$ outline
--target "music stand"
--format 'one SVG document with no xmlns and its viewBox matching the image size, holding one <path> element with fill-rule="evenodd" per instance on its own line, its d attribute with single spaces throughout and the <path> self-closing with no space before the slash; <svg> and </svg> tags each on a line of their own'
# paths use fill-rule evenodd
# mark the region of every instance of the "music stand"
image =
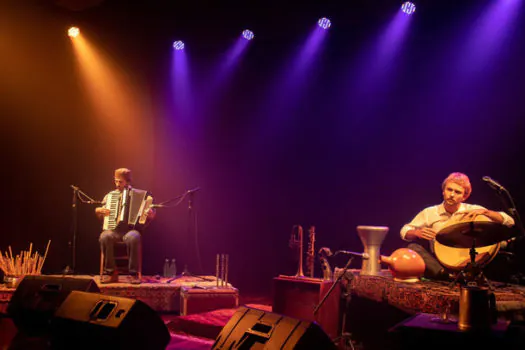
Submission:
<svg viewBox="0 0 525 350">
<path fill-rule="evenodd" d="M 340 331 L 340 335 L 332 340 L 336 344 L 341 341 L 345 342 L 344 343 L 344 350 L 349 348 L 353 350 L 354 348 L 351 337 L 351 334 L 345 331 L 346 324 L 347 310 L 350 300 L 350 294 L 347 290 L 343 295 L 345 299 L 345 304 L 342 315 Z M 320 308 L 324 305 L 325 302 L 332 292 L 335 287 L 339 285 L 342 278 L 345 277 L 350 265 L 355 257 L 351 255 L 343 269 L 341 274 L 338 277 L 319 303 L 314 309 L 313 313 L 315 318 Z M 353 273 L 348 282 L 350 283 L 353 278 Z"/>
</svg>

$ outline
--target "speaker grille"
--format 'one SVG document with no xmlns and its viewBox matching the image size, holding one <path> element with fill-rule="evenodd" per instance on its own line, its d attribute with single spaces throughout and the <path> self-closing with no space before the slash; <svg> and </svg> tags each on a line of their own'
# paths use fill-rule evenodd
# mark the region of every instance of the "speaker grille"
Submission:
<svg viewBox="0 0 525 350">
<path fill-rule="evenodd" d="M 256 309 L 245 307 L 240 307 L 220 333 L 211 349 L 329 349 L 335 349 L 335 346 L 326 333 L 314 322 L 296 319 L 289 317 Z"/>
</svg>

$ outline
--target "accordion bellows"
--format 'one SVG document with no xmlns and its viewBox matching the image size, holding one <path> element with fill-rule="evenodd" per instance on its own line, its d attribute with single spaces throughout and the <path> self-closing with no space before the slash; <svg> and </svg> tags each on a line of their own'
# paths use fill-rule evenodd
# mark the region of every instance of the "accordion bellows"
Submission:
<svg viewBox="0 0 525 350">
<path fill-rule="evenodd" d="M 140 229 L 145 226 L 147 217 L 147 211 L 152 204 L 152 197 L 148 196 L 148 192 L 143 190 L 131 188 L 127 188 L 121 192 L 117 190 L 108 193 L 105 208 L 110 209 L 110 215 L 104 217 L 103 230 L 114 230 L 120 227 Z"/>
</svg>

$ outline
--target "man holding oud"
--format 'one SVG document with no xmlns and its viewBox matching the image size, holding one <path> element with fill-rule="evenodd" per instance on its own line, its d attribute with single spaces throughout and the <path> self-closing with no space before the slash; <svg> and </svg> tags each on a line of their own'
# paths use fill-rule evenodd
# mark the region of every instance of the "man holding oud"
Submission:
<svg viewBox="0 0 525 350">
<path fill-rule="evenodd" d="M 129 259 L 129 271 L 131 278 L 131 283 L 136 284 L 142 283 L 138 275 L 139 255 L 139 251 L 141 236 L 140 232 L 145 226 L 147 222 L 155 217 L 155 211 L 150 207 L 152 203 L 153 199 L 148 192 L 131 188 L 132 176 L 131 170 L 124 168 L 120 168 L 115 170 L 114 180 L 116 189 L 106 194 L 101 206 L 95 209 L 97 216 L 104 219 L 103 230 L 99 238 L 101 250 L 104 254 L 105 258 L 104 265 L 104 275 L 100 283 L 113 283 L 118 282 L 118 273 L 116 267 L 114 256 L 114 243 L 118 241 L 122 241 L 126 243 Z"/>
<path fill-rule="evenodd" d="M 400 233 L 403 240 L 410 241 L 414 241 L 408 247 L 421 255 L 425 262 L 426 266 L 424 277 L 438 279 L 444 279 L 448 278 L 448 273 L 442 264 L 432 255 L 428 251 L 436 253 L 435 249 L 439 243 L 435 241 L 436 234 L 444 227 L 450 224 L 476 220 L 477 217 L 484 216 L 484 221 L 490 221 L 501 224 L 507 227 L 511 227 L 515 224 L 513 218 L 504 212 L 498 212 L 489 210 L 479 205 L 463 203 L 468 199 L 472 191 L 472 186 L 466 174 L 455 172 L 449 175 L 442 183 L 443 202 L 441 204 L 428 207 L 423 210 L 409 223 L 403 226 Z M 479 255 L 481 259 L 488 255 Z M 425 244 L 428 248 L 423 247 Z"/>
</svg>

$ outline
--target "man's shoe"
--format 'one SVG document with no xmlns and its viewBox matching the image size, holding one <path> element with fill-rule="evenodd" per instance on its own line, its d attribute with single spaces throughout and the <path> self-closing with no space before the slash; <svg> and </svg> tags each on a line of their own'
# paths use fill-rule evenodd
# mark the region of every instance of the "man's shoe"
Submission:
<svg viewBox="0 0 525 350">
<path fill-rule="evenodd" d="M 141 280 L 138 275 L 139 274 L 133 274 L 135 275 L 130 275 L 130 283 L 133 284 L 138 285 L 136 284 L 141 284 Z"/>
<path fill-rule="evenodd" d="M 101 284 L 116 283 L 118 282 L 118 275 L 117 273 L 113 273 L 111 274 L 107 274 L 102 276 L 101 283 Z"/>
</svg>

